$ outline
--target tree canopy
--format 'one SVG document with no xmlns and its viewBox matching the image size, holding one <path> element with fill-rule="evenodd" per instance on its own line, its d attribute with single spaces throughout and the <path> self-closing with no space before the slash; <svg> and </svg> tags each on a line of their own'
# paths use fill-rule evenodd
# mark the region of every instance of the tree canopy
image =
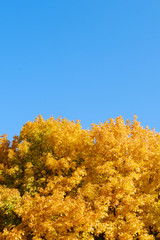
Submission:
<svg viewBox="0 0 160 240">
<path fill-rule="evenodd" d="M 74 240 L 78 239 L 87 240 L 101 239 L 118 240 L 147 240 L 160 239 L 160 134 L 148 128 L 143 128 L 137 120 L 135 115 L 133 123 L 128 120 L 125 122 L 121 116 L 114 120 L 110 119 L 102 124 L 92 124 L 91 129 L 87 130 L 82 129 L 79 121 L 75 122 L 60 118 L 56 119 L 52 117 L 44 121 L 43 116 L 38 116 L 34 122 L 28 122 L 23 126 L 19 136 L 15 136 L 12 142 L 8 140 L 6 135 L 0 136 L 0 240 L 58 240 Z"/>
</svg>

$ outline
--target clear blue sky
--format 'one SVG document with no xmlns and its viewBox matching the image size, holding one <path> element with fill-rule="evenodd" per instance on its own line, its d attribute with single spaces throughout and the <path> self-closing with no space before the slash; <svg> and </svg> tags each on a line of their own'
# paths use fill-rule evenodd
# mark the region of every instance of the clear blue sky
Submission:
<svg viewBox="0 0 160 240">
<path fill-rule="evenodd" d="M 135 113 L 144 128 L 147 125 L 159 132 L 160 128 L 160 15 L 160 0 L 116 0 L 112 1 L 102 0 L 32 0 L 2 0 L 0 4 L 0 135 L 7 133 L 10 141 L 15 134 L 19 134 L 21 127 L 28 121 L 33 121 L 37 115 L 42 114 L 45 120 L 52 115 L 56 118 L 61 115 L 69 120 L 80 120 L 83 128 L 90 128 L 91 123 L 97 123 L 122 115 L 123 118 L 132 120 Z"/>
</svg>

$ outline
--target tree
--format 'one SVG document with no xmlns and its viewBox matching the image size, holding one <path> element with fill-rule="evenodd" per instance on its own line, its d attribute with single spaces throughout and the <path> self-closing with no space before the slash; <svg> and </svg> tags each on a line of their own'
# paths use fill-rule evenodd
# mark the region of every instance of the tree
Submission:
<svg viewBox="0 0 160 240">
<path fill-rule="evenodd" d="M 83 130 L 79 121 L 75 122 L 64 119 L 55 119 L 52 117 L 45 121 L 42 116 L 38 116 L 34 122 L 28 122 L 23 126 L 19 137 L 15 136 L 11 144 L 5 135 L 0 138 L 0 239 L 5 240 L 20 239 L 27 240 L 31 239 L 36 240 L 44 239 L 48 240 L 55 239 L 65 240 L 88 239 L 92 240 L 97 239 L 123 240 L 138 239 L 143 240 L 160 239 L 160 134 L 146 128 L 144 129 L 134 116 L 133 124 L 129 120 L 125 123 L 121 116 L 115 120 L 111 119 L 103 124 L 92 124 L 91 130 Z"/>
</svg>

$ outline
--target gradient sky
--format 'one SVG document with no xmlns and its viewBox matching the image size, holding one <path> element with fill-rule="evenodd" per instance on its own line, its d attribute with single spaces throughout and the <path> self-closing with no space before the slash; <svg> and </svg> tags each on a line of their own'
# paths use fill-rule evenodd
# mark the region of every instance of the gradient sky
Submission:
<svg viewBox="0 0 160 240">
<path fill-rule="evenodd" d="M 91 123 L 99 123 L 122 115 L 125 121 L 129 118 L 132 122 L 135 113 L 143 127 L 155 128 L 156 131 L 160 131 L 160 18 L 160 0 L 116 0 L 112 1 L 100 0 L 23 0 L 2 0 L 0 4 L 0 135 L 7 133 L 10 141 L 15 134 L 19 135 L 22 126 L 28 121 L 33 121 L 37 115 L 42 114 L 45 120 L 52 115 L 56 118 L 60 116 L 69 120 L 80 120 L 83 128 L 90 128 Z"/>
</svg>

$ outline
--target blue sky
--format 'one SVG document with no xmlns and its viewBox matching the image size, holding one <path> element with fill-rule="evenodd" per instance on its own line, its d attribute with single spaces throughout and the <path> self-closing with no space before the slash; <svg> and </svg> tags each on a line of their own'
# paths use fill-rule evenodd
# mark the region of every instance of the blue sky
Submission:
<svg viewBox="0 0 160 240">
<path fill-rule="evenodd" d="M 7 133 L 10 141 L 15 134 L 19 135 L 22 126 L 28 121 L 33 121 L 37 115 L 41 114 L 46 119 L 53 115 L 56 119 L 59 115 L 70 120 L 80 120 L 83 128 L 90 128 L 91 123 L 97 123 L 121 116 L 132 121 L 135 113 L 144 128 L 147 125 L 159 132 L 160 128 L 160 31 L 160 0 L 140 0 L 117 0 L 113 1 L 99 0 L 83 0 L 79 1 L 71 0 L 23 0 L 0 1 L 0 135 Z"/>
</svg>

